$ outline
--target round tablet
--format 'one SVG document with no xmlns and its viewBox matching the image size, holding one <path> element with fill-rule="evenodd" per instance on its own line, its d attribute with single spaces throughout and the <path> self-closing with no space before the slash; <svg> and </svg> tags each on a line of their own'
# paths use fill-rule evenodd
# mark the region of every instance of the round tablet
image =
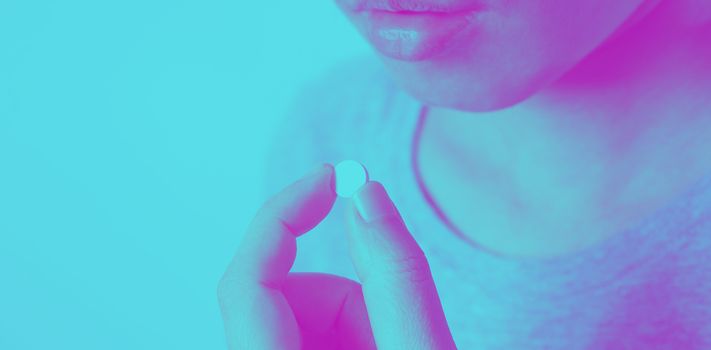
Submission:
<svg viewBox="0 0 711 350">
<path fill-rule="evenodd" d="M 359 162 L 351 160 L 346 160 L 339 163 L 335 166 L 335 190 L 338 196 L 345 197 L 351 197 L 362 186 L 368 181 L 368 173 L 364 166 Z"/>
</svg>

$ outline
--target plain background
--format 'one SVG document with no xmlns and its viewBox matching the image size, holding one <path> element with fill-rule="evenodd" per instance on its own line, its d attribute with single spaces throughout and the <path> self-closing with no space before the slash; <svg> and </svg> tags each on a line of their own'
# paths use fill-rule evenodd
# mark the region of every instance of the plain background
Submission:
<svg viewBox="0 0 711 350">
<path fill-rule="evenodd" d="M 214 289 L 238 242 L 238 235 L 263 199 L 258 191 L 266 149 L 271 135 L 298 88 L 339 61 L 369 50 L 330 0 L 312 1 L 176 0 L 66 1 L 0 0 L 0 349 L 217 349 L 226 347 Z"/>
</svg>

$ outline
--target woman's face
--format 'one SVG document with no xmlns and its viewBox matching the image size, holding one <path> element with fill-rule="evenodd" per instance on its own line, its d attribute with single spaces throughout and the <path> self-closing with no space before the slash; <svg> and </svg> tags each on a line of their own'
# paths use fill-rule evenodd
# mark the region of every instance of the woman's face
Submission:
<svg viewBox="0 0 711 350">
<path fill-rule="evenodd" d="M 546 84 L 552 82 L 579 62 L 628 20 L 636 10 L 653 7 L 659 0 L 334 0 L 383 58 L 386 65 L 400 85 L 421 101 L 430 105 L 469 111 L 483 111 L 499 109 L 515 104 L 530 96 Z"/>
</svg>

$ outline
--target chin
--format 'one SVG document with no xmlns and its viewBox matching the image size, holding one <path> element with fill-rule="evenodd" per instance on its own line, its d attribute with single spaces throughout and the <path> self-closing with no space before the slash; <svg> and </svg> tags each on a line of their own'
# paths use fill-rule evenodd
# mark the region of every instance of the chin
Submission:
<svg viewBox="0 0 711 350">
<path fill-rule="evenodd" d="M 395 74 L 394 79 L 400 88 L 422 103 L 429 106 L 471 112 L 487 112 L 505 109 L 516 105 L 528 99 L 535 94 L 542 84 L 537 84 L 529 82 L 519 82 L 515 84 L 508 84 L 496 81 L 477 81 L 477 83 L 458 83 L 452 79 L 441 79 L 418 76 Z"/>
<path fill-rule="evenodd" d="M 516 65 L 516 69 L 501 67 L 500 63 L 488 62 L 472 68 L 472 64 L 440 64 L 436 62 L 405 62 L 381 57 L 393 81 L 403 90 L 427 106 L 471 112 L 486 112 L 499 110 L 511 107 L 527 100 L 562 74 L 564 70 L 560 66 L 554 67 L 545 67 L 533 64 L 525 65 Z"/>
</svg>

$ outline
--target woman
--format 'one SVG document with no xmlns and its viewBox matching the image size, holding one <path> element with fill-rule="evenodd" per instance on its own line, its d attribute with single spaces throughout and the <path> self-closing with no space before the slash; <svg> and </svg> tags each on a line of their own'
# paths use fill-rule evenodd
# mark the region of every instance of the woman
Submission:
<svg viewBox="0 0 711 350">
<path fill-rule="evenodd" d="M 241 349 L 449 349 L 655 349 L 711 349 L 711 263 L 706 262 L 711 243 L 711 2 L 702 0 L 498 1 L 456 0 L 336 1 L 376 50 L 383 66 L 358 61 L 311 88 L 281 129 L 269 173 L 270 192 L 313 163 L 357 159 L 367 165 L 374 179 L 349 200 L 335 200 L 332 165 L 325 165 L 275 195 L 258 211 L 218 289 L 230 346 Z M 327 272 L 359 280 L 324 274 L 289 273 L 296 256 L 296 237 L 313 230 L 300 238 L 295 270 Z M 348 249 L 355 273 L 345 265 Z"/>
</svg>

